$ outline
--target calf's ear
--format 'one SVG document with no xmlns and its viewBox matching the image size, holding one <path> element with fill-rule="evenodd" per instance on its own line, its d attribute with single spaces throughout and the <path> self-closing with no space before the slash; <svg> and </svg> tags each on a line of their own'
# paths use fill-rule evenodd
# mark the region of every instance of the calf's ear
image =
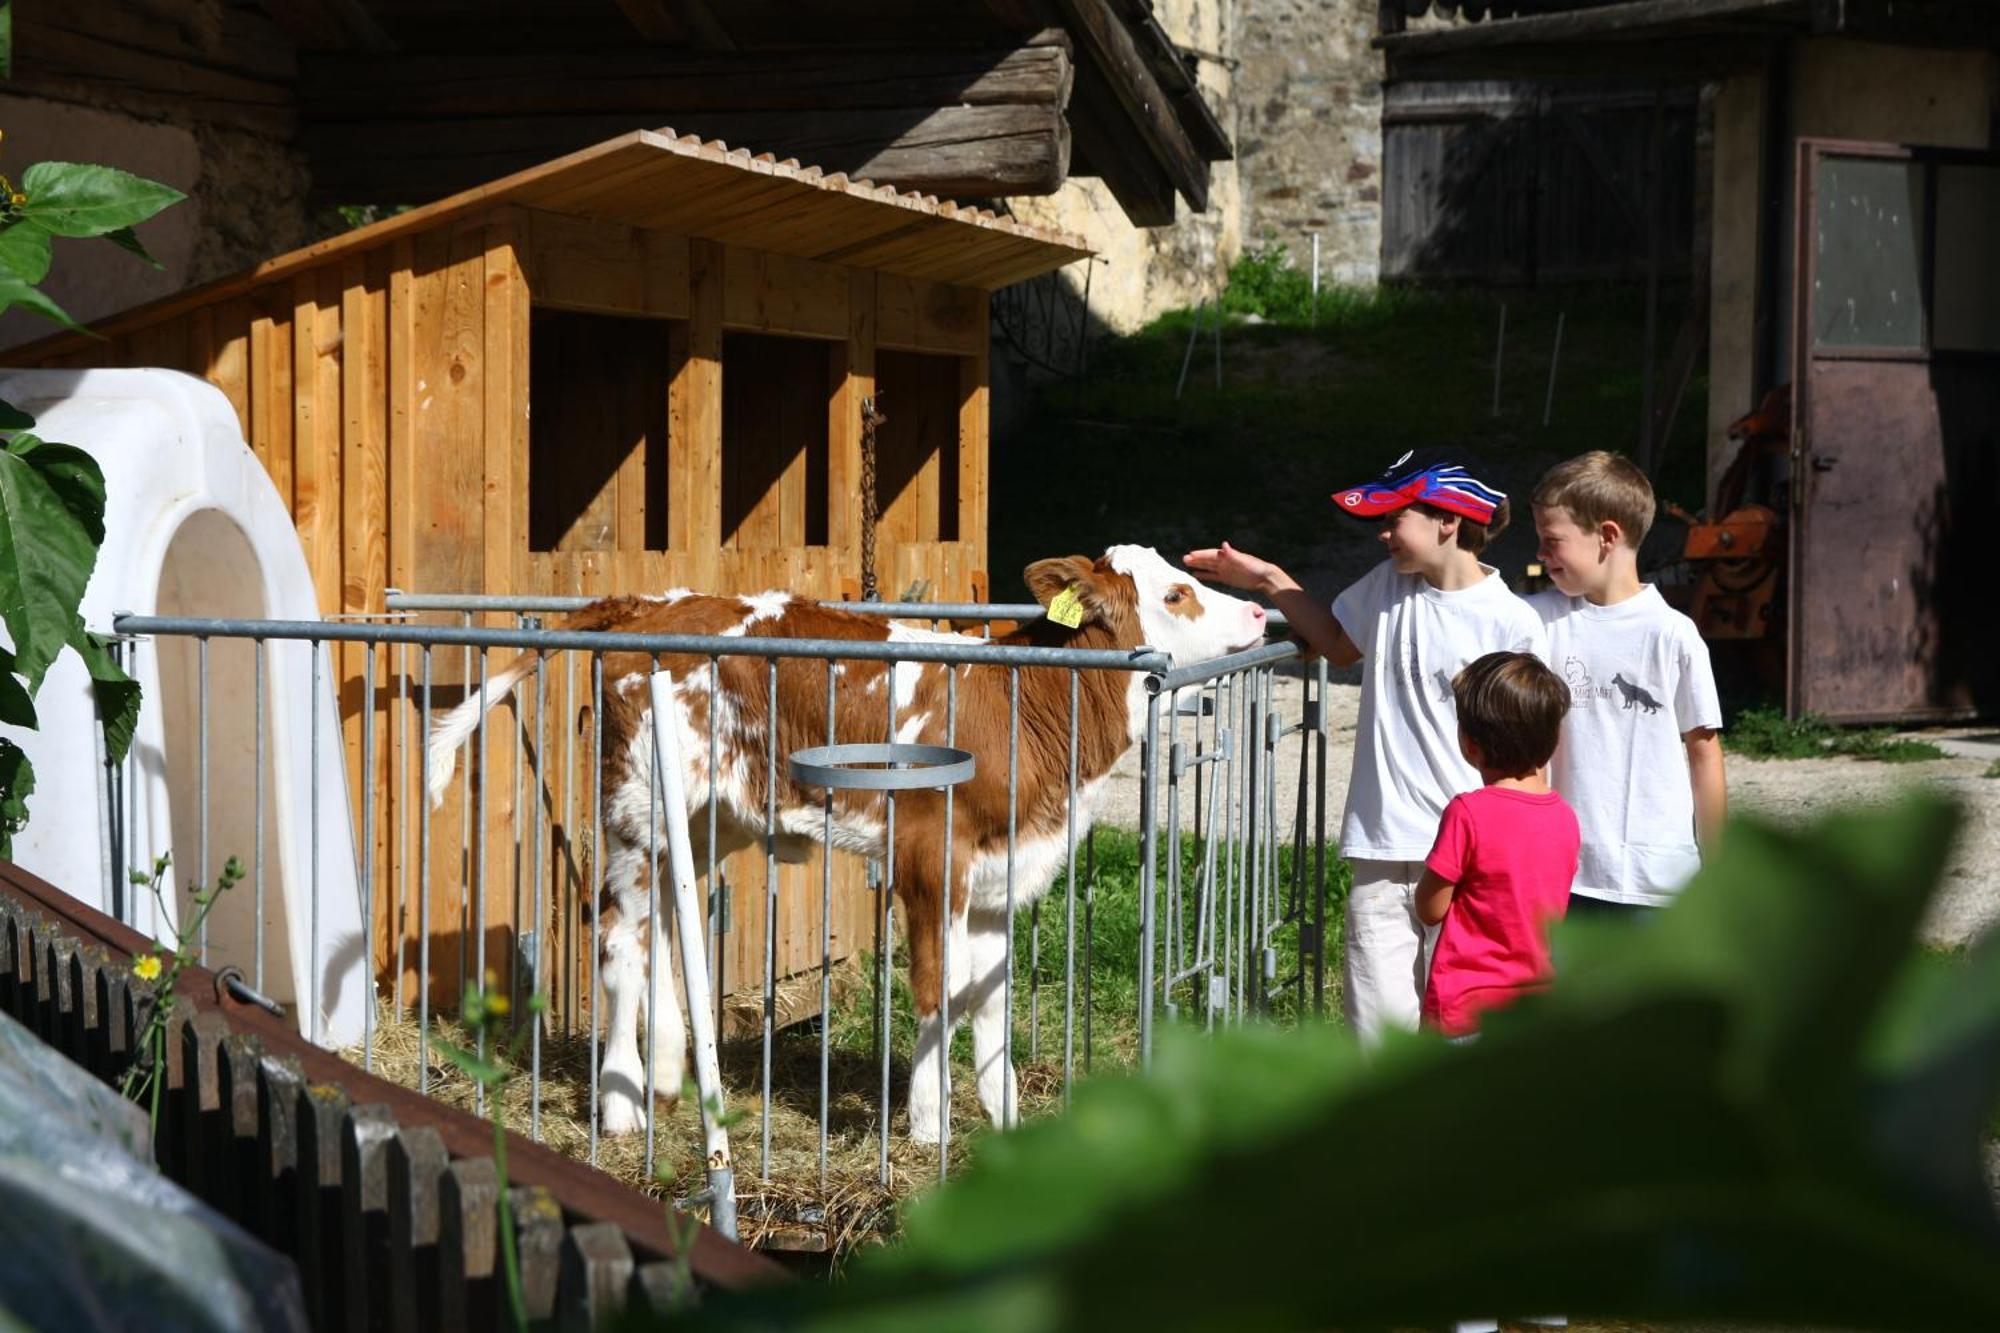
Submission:
<svg viewBox="0 0 2000 1333">
<path fill-rule="evenodd" d="M 1044 607 L 1071 585 L 1079 585 L 1079 593 L 1093 575 L 1093 563 L 1085 557 L 1079 556 L 1055 557 L 1037 561 L 1028 566 L 1023 575 L 1025 583 L 1034 599 Z"/>
</svg>

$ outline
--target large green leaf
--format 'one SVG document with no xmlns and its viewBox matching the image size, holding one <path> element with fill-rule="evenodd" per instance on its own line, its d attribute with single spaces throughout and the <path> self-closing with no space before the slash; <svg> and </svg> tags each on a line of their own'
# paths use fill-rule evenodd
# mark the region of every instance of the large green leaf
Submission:
<svg viewBox="0 0 2000 1333">
<path fill-rule="evenodd" d="M 104 239 L 131 253 L 155 269 L 163 269 L 164 265 L 152 255 L 134 231 L 129 226 L 106 233 Z"/>
<path fill-rule="evenodd" d="M 27 822 L 27 798 L 33 794 L 35 787 L 33 767 L 25 753 L 10 740 L 0 737 L 0 859 L 12 859 L 12 838 Z"/>
<path fill-rule="evenodd" d="M 1490 1019 L 1478 1044 L 1454 1048 L 1427 1034 L 1392 1040 L 1366 1061 L 1339 1031 L 1243 1030 L 1208 1043 L 1170 1031 L 1147 1078 L 1086 1084 L 1069 1114 L 985 1142 L 970 1172 L 913 1207 L 900 1246 L 861 1258 L 837 1287 L 793 1287 L 709 1306 L 701 1327 L 838 1329 L 1281 1329 L 1422 1324 L 1509 1312 L 1670 1319 L 1742 1319 L 1903 1328 L 2000 1327 L 2000 1227 L 1977 1170 L 1978 1118 L 2000 1095 L 2000 950 L 1984 949 L 1952 971 L 1918 961 L 1917 923 L 1941 873 L 1956 813 L 1918 797 L 1890 810 L 1831 818 L 1800 833 L 1733 825 L 1719 854 L 1673 908 L 1638 926 L 1567 926 L 1558 933 L 1558 983 Z"/>
<path fill-rule="evenodd" d="M 14 306 L 21 306 L 65 327 L 79 331 L 87 331 L 56 303 L 38 288 L 10 272 L 0 270 L 0 313 Z"/>
<path fill-rule="evenodd" d="M 74 474 L 51 485 L 51 477 L 26 456 L 43 443 L 25 435 L 15 437 L 0 453 L 0 617 L 14 643 L 15 670 L 26 679 L 30 692 L 37 689 L 48 666 L 69 636 L 78 605 L 95 563 L 97 548 L 89 527 L 71 510 L 69 499 L 57 486 L 75 482 Z"/>
<path fill-rule="evenodd" d="M 29 435 L 19 435 L 5 446 L 8 451 L 26 460 L 39 472 L 90 536 L 93 546 L 101 545 L 104 537 L 103 520 L 106 497 L 106 485 L 100 465 L 93 456 L 75 446 L 47 441 Z"/>
<path fill-rule="evenodd" d="M 51 237 L 48 231 L 32 220 L 20 219 L 0 229 L 0 269 L 17 277 L 25 283 L 36 284 L 46 278 L 51 262 Z"/>
<path fill-rule="evenodd" d="M 15 674 L 13 651 L 0 646 L 0 723 L 33 729 L 39 726 L 32 698 Z"/>
<path fill-rule="evenodd" d="M 40 162 L 29 167 L 20 180 L 20 189 L 28 198 L 22 209 L 24 215 L 56 235 L 71 237 L 98 237 L 144 221 L 185 197 L 179 190 L 114 168 L 91 164 Z"/>
<path fill-rule="evenodd" d="M 110 651 L 110 638 L 87 631 L 79 618 L 74 623 L 69 642 L 84 663 L 92 680 L 95 711 L 103 729 L 109 760 L 114 763 L 122 761 L 128 751 L 136 729 L 141 703 L 141 687 L 120 666 Z"/>
<path fill-rule="evenodd" d="M 35 424 L 35 418 L 13 404 L 0 398 L 0 431 L 17 431 L 31 429 Z"/>
</svg>

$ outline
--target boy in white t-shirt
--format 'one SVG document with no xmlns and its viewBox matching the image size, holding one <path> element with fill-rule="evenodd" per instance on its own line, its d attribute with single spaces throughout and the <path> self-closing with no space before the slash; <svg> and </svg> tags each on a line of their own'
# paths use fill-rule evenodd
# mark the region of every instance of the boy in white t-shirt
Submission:
<svg viewBox="0 0 2000 1333">
<path fill-rule="evenodd" d="M 1531 497 L 1541 559 L 1554 586 L 1528 599 L 1547 627 L 1549 664 L 1570 685 L 1572 702 L 1550 770 L 1551 785 L 1576 809 L 1582 836 L 1579 870 L 1572 887 L 1571 912 L 1618 912 L 1664 905 L 1699 867 L 1702 853 L 1723 824 L 1727 789 L 1719 735 L 1722 719 L 1707 648 L 1691 619 L 1669 607 L 1656 588 L 1639 580 L 1636 553 L 1656 513 L 1654 492 L 1643 471 L 1622 456 L 1597 450 L 1556 465 L 1541 479 Z"/>
<path fill-rule="evenodd" d="M 1434 931 L 1418 918 L 1414 896 L 1445 805 L 1455 795 L 1480 788 L 1482 778 L 1461 753 L 1452 681 L 1463 666 L 1493 651 L 1527 651 L 1545 657 L 1540 621 L 1478 554 L 1508 522 L 1507 496 L 1480 480 L 1470 460 L 1454 450 L 1406 453 L 1375 481 L 1334 494 L 1343 512 L 1376 521 L 1388 558 L 1341 593 L 1331 609 L 1317 602 L 1278 566 L 1227 545 L 1190 552 L 1184 561 L 1192 571 L 1233 586 L 1263 593 L 1285 613 L 1297 638 L 1338 667 L 1366 660 L 1352 772 L 1340 837 L 1342 853 L 1351 863 L 1343 969 L 1343 1010 L 1356 1033 L 1371 1043 L 1388 1027 L 1417 1028 Z"/>
</svg>

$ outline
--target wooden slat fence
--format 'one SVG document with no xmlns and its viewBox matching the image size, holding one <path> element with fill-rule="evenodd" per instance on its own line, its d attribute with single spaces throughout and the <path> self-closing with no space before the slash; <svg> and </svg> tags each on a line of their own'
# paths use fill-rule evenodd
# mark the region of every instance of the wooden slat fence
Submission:
<svg viewBox="0 0 2000 1333">
<path fill-rule="evenodd" d="M 289 1023 L 221 994 L 214 973 L 190 967 L 173 995 L 156 1156 L 164 1173 L 298 1263 L 314 1328 L 426 1330 L 506 1327 L 507 1315 L 498 1251 L 498 1208 L 509 1207 L 516 1222 L 527 1303 L 536 1328 L 591 1329 L 629 1308 L 676 1309 L 709 1288 L 735 1288 L 778 1276 L 775 1266 L 703 1227 L 682 1269 L 662 1204 L 537 1144 L 509 1134 L 510 1189 L 501 1200 L 488 1123 L 367 1074 L 297 1038 Z M 114 1083 L 131 1061 L 152 990 L 127 964 L 147 939 L 7 863 L 0 863 L 0 1005 L 75 1062 Z"/>
</svg>

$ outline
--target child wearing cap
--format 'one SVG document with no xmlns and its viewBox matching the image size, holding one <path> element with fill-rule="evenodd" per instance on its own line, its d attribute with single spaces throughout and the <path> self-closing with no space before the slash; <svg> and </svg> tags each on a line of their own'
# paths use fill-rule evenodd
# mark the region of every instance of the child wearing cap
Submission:
<svg viewBox="0 0 2000 1333">
<path fill-rule="evenodd" d="M 1485 785 L 1453 797 L 1446 806 L 1415 897 L 1419 918 L 1439 931 L 1422 1004 L 1423 1023 L 1455 1038 L 1477 1032 L 1481 1015 L 1545 984 L 1551 972 L 1547 930 L 1565 914 L 1578 861 L 1578 817 L 1548 783 L 1542 770 L 1555 750 L 1570 702 L 1568 689 L 1541 660 L 1529 654 L 1496 652 L 1477 659 L 1453 678 L 1461 751 Z"/>
<path fill-rule="evenodd" d="M 1572 702 L 1551 767 L 1551 783 L 1575 806 L 1583 832 L 1581 861 L 1572 893 L 1572 911 L 1622 912 L 1664 905 L 1697 868 L 1726 813 L 1726 785 L 1719 735 L 1722 719 L 1707 648 L 1692 620 L 1671 608 L 1638 574 L 1638 548 L 1655 515 L 1655 496 L 1645 473 L 1620 455 L 1597 450 L 1560 463 L 1544 475 L 1531 496 L 1541 560 L 1554 586 L 1528 599 L 1547 627 L 1550 663 L 1570 687 Z"/>
<path fill-rule="evenodd" d="M 1339 841 L 1351 868 L 1343 968 L 1343 1010 L 1362 1040 L 1373 1043 L 1387 1027 L 1416 1028 L 1434 935 L 1417 916 L 1415 895 L 1447 801 L 1481 785 L 1479 773 L 1460 752 L 1452 680 L 1465 665 L 1492 651 L 1542 652 L 1541 621 L 1478 556 L 1508 521 L 1507 497 L 1480 478 L 1476 463 L 1454 450 L 1404 454 L 1375 481 L 1334 494 L 1344 513 L 1376 521 L 1387 559 L 1340 594 L 1329 610 L 1276 565 L 1225 544 L 1188 553 L 1184 562 L 1192 572 L 1268 596 L 1287 616 L 1296 637 L 1338 667 L 1366 660 L 1354 757 Z"/>
</svg>

